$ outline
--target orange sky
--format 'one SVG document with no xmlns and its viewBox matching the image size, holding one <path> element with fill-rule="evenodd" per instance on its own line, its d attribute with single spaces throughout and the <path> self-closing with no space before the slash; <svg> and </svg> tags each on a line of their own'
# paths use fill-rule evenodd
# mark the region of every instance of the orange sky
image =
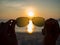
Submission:
<svg viewBox="0 0 60 45">
<path fill-rule="evenodd" d="M 28 15 L 25 13 L 27 9 L 30 9 L 28 8 L 32 7 L 34 11 L 34 16 L 38 16 L 46 18 L 60 18 L 60 14 L 59 11 L 60 13 L 59 9 L 60 9 L 59 3 L 60 5 L 59 1 L 55 0 L 56 1 L 52 0 L 48 1 L 44 0 L 0 0 L 0 19 L 9 19 L 13 18 L 16 19 L 18 17 L 22 17 L 20 16 L 24 17 Z M 27 13 L 28 13 L 28 12 L 27 11 Z"/>
</svg>

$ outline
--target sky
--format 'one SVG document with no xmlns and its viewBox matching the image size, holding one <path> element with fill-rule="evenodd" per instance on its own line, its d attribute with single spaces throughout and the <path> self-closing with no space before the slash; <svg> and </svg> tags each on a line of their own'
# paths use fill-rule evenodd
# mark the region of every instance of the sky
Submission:
<svg viewBox="0 0 60 45">
<path fill-rule="evenodd" d="M 12 19 L 10 18 L 15 19 L 19 17 L 23 17 L 27 16 L 25 13 L 26 10 L 31 7 L 33 8 L 35 12 L 34 12 L 36 17 L 37 16 L 38 16 L 46 18 L 60 18 L 60 9 L 59 11 L 60 7 L 60 0 L 0 0 L 0 19 Z"/>
<path fill-rule="evenodd" d="M 34 10 L 34 14 L 36 14 L 33 16 L 39 16 L 47 19 L 48 18 L 56 18 L 56 19 L 60 18 L 60 9 L 59 11 L 60 7 L 60 0 L 0 0 L 0 22 L 2 18 L 3 19 L 15 19 L 19 17 L 26 17 L 27 16 L 26 11 L 27 9 L 32 8 Z M 18 32 L 22 32 L 26 32 L 26 27 L 20 28 L 21 27 L 16 27 L 15 30 L 17 31 L 18 29 Z M 35 29 L 33 30 L 37 31 L 41 31 L 41 28 L 39 27 L 35 27 Z M 22 31 L 22 30 L 23 30 L 24 31 Z"/>
</svg>

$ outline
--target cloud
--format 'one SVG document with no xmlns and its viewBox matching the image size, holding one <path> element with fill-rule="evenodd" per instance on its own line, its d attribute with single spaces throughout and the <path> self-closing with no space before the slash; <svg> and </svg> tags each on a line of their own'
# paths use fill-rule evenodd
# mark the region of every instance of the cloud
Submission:
<svg viewBox="0 0 60 45">
<path fill-rule="evenodd" d="M 1 4 L 0 3 L 0 7 L 4 7 L 2 6 L 6 7 L 15 8 L 23 8 L 27 6 L 24 6 L 24 3 L 12 2 L 5 2 Z"/>
</svg>

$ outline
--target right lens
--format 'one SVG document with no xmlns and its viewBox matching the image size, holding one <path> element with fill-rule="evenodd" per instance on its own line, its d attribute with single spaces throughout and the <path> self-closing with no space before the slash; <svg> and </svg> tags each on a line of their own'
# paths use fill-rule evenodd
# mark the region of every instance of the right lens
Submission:
<svg viewBox="0 0 60 45">
<path fill-rule="evenodd" d="M 27 17 L 20 17 L 16 19 L 16 23 L 18 27 L 23 27 L 29 24 L 29 18 Z"/>
<path fill-rule="evenodd" d="M 32 20 L 33 24 L 39 27 L 43 26 L 45 21 L 46 20 L 42 17 L 33 17 Z"/>
</svg>

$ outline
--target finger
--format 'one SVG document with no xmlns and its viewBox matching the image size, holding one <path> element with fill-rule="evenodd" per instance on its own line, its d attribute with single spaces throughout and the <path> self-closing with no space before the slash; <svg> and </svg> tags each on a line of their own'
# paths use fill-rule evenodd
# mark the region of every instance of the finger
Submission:
<svg viewBox="0 0 60 45">
<path fill-rule="evenodd" d="M 9 26 L 15 27 L 16 21 L 12 19 L 11 19 L 7 22 Z"/>
</svg>

